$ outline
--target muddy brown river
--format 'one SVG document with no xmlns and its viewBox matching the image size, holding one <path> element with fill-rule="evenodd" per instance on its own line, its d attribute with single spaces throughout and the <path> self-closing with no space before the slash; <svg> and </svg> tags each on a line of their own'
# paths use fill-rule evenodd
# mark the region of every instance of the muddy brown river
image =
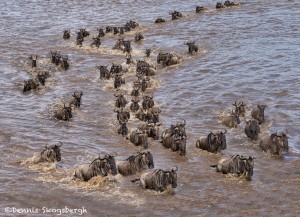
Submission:
<svg viewBox="0 0 300 217">
<path fill-rule="evenodd" d="M 160 1 L 122 0 L 116 1 L 74 0 L 70 1 L 56 0 L 38 1 L 8 0 L 0 2 L 0 74 L 0 146 L 1 150 L 0 167 L 0 216 L 57 216 L 60 209 L 84 209 L 81 216 L 277 216 L 300 216 L 300 73 L 299 68 L 300 46 L 300 5 L 298 0 L 275 0 L 247 1 L 241 6 L 219 10 L 215 9 L 215 1 L 173 0 Z M 111 49 L 120 36 L 109 34 L 102 38 L 100 48 L 91 48 L 92 37 L 97 34 L 97 28 L 124 25 L 129 19 L 139 23 L 139 27 L 123 35 L 125 39 L 133 39 L 136 33 L 142 32 L 145 39 L 138 43 L 132 42 L 132 57 L 135 61 L 144 59 L 155 64 L 158 52 L 172 52 L 182 57 L 179 64 L 167 68 L 156 64 L 157 74 L 151 77 L 151 87 L 146 91 L 154 96 L 155 104 L 162 110 L 160 132 L 186 119 L 187 145 L 185 157 L 163 147 L 159 141 L 150 139 L 149 149 L 154 157 L 155 168 L 169 169 L 178 166 L 178 187 L 161 193 L 141 188 L 138 184 L 129 181 L 140 175 L 124 176 L 95 177 L 86 183 L 72 179 L 74 169 L 77 165 L 90 162 L 100 154 L 114 153 L 117 160 L 123 160 L 140 150 L 123 137 L 117 134 L 118 124 L 114 110 L 114 95 L 113 80 L 103 81 L 99 79 L 99 70 L 94 66 L 125 62 L 125 53 Z M 261 135 L 284 129 L 288 130 L 289 152 L 281 158 L 263 152 L 258 146 L 258 141 L 251 141 L 244 133 L 244 118 L 238 128 L 229 129 L 220 123 L 220 115 L 231 110 L 236 99 L 246 102 L 246 119 L 250 118 L 251 110 L 260 102 L 268 105 L 265 111 L 266 122 L 261 125 Z M 222 158 L 237 154 L 255 157 L 254 173 L 251 182 L 236 176 L 217 173 L 210 165 L 215 164 Z M 212 154 L 194 147 L 198 137 L 220 129 L 227 129 L 227 149 L 218 154 Z M 23 81 L 29 78 L 34 69 L 30 66 L 28 56 L 38 54 L 37 68 L 50 70 L 52 74 L 45 86 L 35 91 L 23 93 Z M 53 116 L 54 112 L 75 91 L 83 91 L 81 108 L 75 110 L 70 122 L 58 121 Z M 32 164 L 32 157 L 39 154 L 47 144 L 55 144 L 62 140 L 62 161 L 56 164 Z M 69 57 L 70 68 L 65 71 L 50 62 L 50 51 L 58 51 Z M 126 82 L 121 88 L 129 101 L 135 74 L 135 65 L 129 65 L 129 71 L 124 75 Z M 80 47 L 75 43 L 76 31 L 83 27 L 91 32 Z M 199 47 L 198 54 L 189 55 L 185 43 L 194 40 Z M 127 125 L 131 131 L 143 123 L 132 117 Z M 181 11 L 184 17 L 173 21 L 168 13 L 174 10 Z M 205 6 L 208 10 L 200 14 L 195 13 L 195 5 Z M 64 29 L 71 29 L 71 37 L 68 41 L 62 38 Z M 157 17 L 167 19 L 165 24 L 153 24 Z M 62 213 L 61 216 L 80 216 L 79 210 L 74 213 Z M 147 59 L 144 53 L 146 48 L 152 48 L 151 56 Z"/>
</svg>

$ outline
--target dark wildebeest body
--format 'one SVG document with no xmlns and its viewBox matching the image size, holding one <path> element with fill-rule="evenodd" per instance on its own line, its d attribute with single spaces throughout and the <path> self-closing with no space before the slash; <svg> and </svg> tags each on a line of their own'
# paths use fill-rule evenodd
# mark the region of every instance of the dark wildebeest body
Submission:
<svg viewBox="0 0 300 217">
<path fill-rule="evenodd" d="M 140 40 L 144 39 L 144 36 L 140 33 L 139 33 L 135 35 L 135 42 L 142 41 Z"/>
<path fill-rule="evenodd" d="M 139 88 L 140 90 L 140 82 L 139 81 L 135 81 L 133 84 L 133 90 L 131 92 L 131 96 L 135 96 L 136 97 L 140 95 Z"/>
<path fill-rule="evenodd" d="M 80 93 L 76 92 L 73 93 L 72 97 L 73 97 L 71 101 L 70 100 L 70 105 L 74 105 L 76 107 L 80 107 L 81 103 L 81 98 L 83 94 L 82 91 Z"/>
<path fill-rule="evenodd" d="M 143 109 L 149 109 L 153 107 L 154 106 L 154 102 L 153 97 L 149 96 L 147 96 L 147 95 L 143 97 L 142 105 Z"/>
<path fill-rule="evenodd" d="M 64 107 L 56 111 L 55 112 L 54 116 L 58 119 L 60 120 L 69 121 L 70 119 L 71 117 L 72 119 L 72 113 L 71 109 L 72 111 L 70 104 L 67 108 L 64 104 Z"/>
<path fill-rule="evenodd" d="M 69 68 L 68 57 L 66 56 L 64 57 L 62 57 L 61 66 L 65 71 Z"/>
<path fill-rule="evenodd" d="M 36 67 L 37 65 L 37 55 L 32 55 L 28 58 L 31 60 L 31 65 L 32 67 Z"/>
<path fill-rule="evenodd" d="M 109 79 L 110 77 L 110 71 L 108 70 L 108 66 L 106 66 L 100 65 L 102 66 L 96 66 L 96 68 L 100 70 L 100 79 L 104 79 L 103 78 Z"/>
<path fill-rule="evenodd" d="M 268 105 L 263 104 L 259 104 L 258 103 L 257 108 L 254 108 L 251 113 L 252 118 L 258 120 L 259 124 L 261 124 L 265 121 L 264 112 L 264 111 L 267 106 Z"/>
<path fill-rule="evenodd" d="M 194 12 L 198 13 L 202 12 L 206 9 L 202 6 L 196 6 L 196 11 Z"/>
<path fill-rule="evenodd" d="M 115 90 L 116 89 L 120 87 L 121 87 L 122 84 L 125 84 L 125 80 L 126 79 L 122 78 L 122 74 L 117 74 L 115 75 L 114 86 Z"/>
<path fill-rule="evenodd" d="M 55 51 L 51 51 L 51 62 L 57 65 L 58 66 L 61 61 L 61 54 L 59 52 Z"/>
<path fill-rule="evenodd" d="M 101 28 L 99 28 L 98 31 L 98 37 L 104 37 L 105 35 L 104 30 Z"/>
<path fill-rule="evenodd" d="M 188 46 L 188 53 L 191 54 L 194 52 L 197 53 L 198 51 L 198 46 L 194 44 L 196 43 L 194 42 L 188 42 L 184 44 Z"/>
<path fill-rule="evenodd" d="M 117 173 L 117 169 L 115 159 L 112 155 L 106 155 L 102 158 L 97 158 L 94 160 L 89 164 L 79 165 L 75 170 L 74 177 L 84 181 L 87 181 L 96 176 L 106 176 L 109 174 L 116 175 Z"/>
<path fill-rule="evenodd" d="M 43 86 L 45 85 L 46 79 L 50 77 L 50 75 L 48 71 L 42 71 L 38 72 L 38 73 L 36 77 L 39 83 Z"/>
<path fill-rule="evenodd" d="M 63 39 L 69 39 L 71 37 L 70 32 L 70 30 L 64 30 L 63 35 Z"/>
<path fill-rule="evenodd" d="M 79 31 L 78 33 L 77 31 L 76 43 L 77 45 L 82 46 L 82 44 L 84 40 L 84 39 L 83 35 L 81 31 Z"/>
<path fill-rule="evenodd" d="M 220 160 L 217 165 L 212 165 L 212 167 L 216 167 L 216 171 L 218 172 L 222 172 L 224 174 L 233 173 L 231 174 L 236 174 L 239 176 L 243 175 L 245 176 L 247 180 L 251 180 L 251 178 L 253 174 L 254 162 L 254 158 L 250 157 L 248 158 L 238 155 L 233 155 L 232 157 L 223 159 Z"/>
<path fill-rule="evenodd" d="M 252 120 L 246 121 L 245 120 L 246 124 L 245 129 L 245 133 L 249 139 L 256 140 L 258 137 L 259 132 L 260 134 L 260 127 L 257 120 L 253 119 Z"/>
<path fill-rule="evenodd" d="M 161 110 L 157 107 L 153 107 L 150 109 L 151 115 L 152 113 L 151 118 L 151 122 L 155 124 L 160 122 L 159 117 L 160 112 L 161 114 Z"/>
<path fill-rule="evenodd" d="M 232 111 L 230 115 L 228 116 L 222 116 L 221 118 L 222 124 L 223 124 L 228 127 L 232 128 L 236 128 L 239 123 L 240 125 L 240 120 L 238 111 L 237 113 L 236 113 Z"/>
<path fill-rule="evenodd" d="M 177 172 L 175 172 L 179 169 L 176 167 L 174 170 L 173 167 L 170 171 L 166 171 L 161 169 L 157 169 L 152 172 L 147 173 L 143 173 L 139 179 L 132 180 L 132 182 L 140 181 L 141 186 L 146 189 L 150 189 L 161 192 L 167 189 L 168 186 L 172 186 L 170 187 L 175 188 L 177 187 Z"/>
<path fill-rule="evenodd" d="M 117 161 L 117 168 L 119 173 L 124 176 L 131 175 L 135 174 L 149 168 L 149 169 L 153 169 L 154 167 L 153 157 L 150 151 L 143 151 L 145 152 L 140 152 L 136 155 L 133 155 L 127 158 L 126 160 L 122 161 Z"/>
<path fill-rule="evenodd" d="M 161 23 L 165 22 L 165 19 L 161 18 L 157 18 L 155 22 L 156 23 Z"/>
<path fill-rule="evenodd" d="M 283 154 L 289 151 L 287 132 L 285 129 L 285 131 L 281 131 L 274 133 L 270 134 L 272 135 L 267 135 L 261 138 L 259 145 L 262 150 L 266 152 L 270 152 L 270 154 L 275 155 L 282 157 Z"/>
<path fill-rule="evenodd" d="M 135 112 L 139 110 L 140 108 L 139 102 L 140 100 L 138 96 L 132 96 L 132 101 L 131 99 L 132 103 L 130 105 L 130 110 L 133 112 Z"/>
<path fill-rule="evenodd" d="M 125 136 L 128 134 L 128 128 L 126 124 L 127 124 L 127 120 L 125 121 L 124 121 L 120 119 L 119 120 L 119 125 L 118 134 Z"/>
<path fill-rule="evenodd" d="M 128 103 L 123 94 L 119 93 L 115 93 L 114 96 L 117 97 L 115 104 L 115 107 L 120 108 L 124 108 L 126 105 Z"/>
<path fill-rule="evenodd" d="M 223 131 L 211 132 L 207 135 L 209 136 L 202 136 L 198 139 L 196 143 L 196 147 L 207 151 L 213 153 L 218 153 L 222 150 L 223 150 L 227 148 L 226 141 L 226 137 L 225 135 L 227 131 L 225 129 L 224 133 Z"/>
<path fill-rule="evenodd" d="M 90 35 L 90 33 L 85 29 L 80 29 L 80 31 L 83 37 L 86 37 Z"/>
<path fill-rule="evenodd" d="M 45 148 L 41 153 L 39 157 L 33 162 L 36 163 L 47 162 L 51 163 L 52 162 L 56 162 L 61 161 L 61 155 L 60 148 L 62 145 L 61 141 L 60 144 L 53 145 L 49 146 L 45 146 Z"/>
<path fill-rule="evenodd" d="M 93 40 L 93 41 L 90 46 L 92 47 L 93 46 L 97 47 L 98 49 L 101 44 L 101 41 L 99 36 L 97 37 L 92 38 Z"/>
<path fill-rule="evenodd" d="M 172 20 L 178 19 L 182 17 L 182 13 L 181 13 L 177 11 L 174 11 L 169 13 L 172 17 Z"/>
<path fill-rule="evenodd" d="M 137 130 L 131 132 L 129 136 L 129 139 L 134 145 L 139 146 L 143 146 L 146 150 L 148 147 L 148 136 L 146 131 L 145 130 L 141 130 L 137 129 Z"/>
<path fill-rule="evenodd" d="M 26 91 L 34 90 L 38 88 L 39 84 L 38 80 L 36 78 L 34 79 L 24 80 L 24 85 L 23 92 L 28 92 Z"/>
<path fill-rule="evenodd" d="M 124 109 L 124 107 L 120 107 L 122 108 L 118 108 L 113 111 L 117 113 L 117 120 L 120 121 L 120 120 L 123 121 L 128 121 L 130 118 L 130 112 Z M 121 122 L 118 123 L 121 124 Z"/>
<path fill-rule="evenodd" d="M 145 52 L 146 56 L 146 57 L 150 57 L 151 52 L 152 50 L 148 48 L 147 48 Z"/>
</svg>

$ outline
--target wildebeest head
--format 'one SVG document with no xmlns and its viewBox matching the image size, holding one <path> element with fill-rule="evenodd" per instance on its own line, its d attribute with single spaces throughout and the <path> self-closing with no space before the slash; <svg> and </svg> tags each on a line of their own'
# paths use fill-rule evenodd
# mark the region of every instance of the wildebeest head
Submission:
<svg viewBox="0 0 300 217">
<path fill-rule="evenodd" d="M 251 139 L 257 139 L 258 135 L 260 132 L 260 127 L 258 121 L 254 119 L 247 121 L 245 119 L 246 124 L 245 128 L 245 132 L 248 138 L 249 137 Z"/>
<path fill-rule="evenodd" d="M 89 167 L 93 174 L 98 175 L 107 176 L 109 172 L 110 173 L 113 175 L 116 175 L 117 173 L 117 169 L 115 160 L 114 156 L 108 154 L 101 158 L 100 156 L 91 162 L 90 166 Z"/>
<path fill-rule="evenodd" d="M 64 30 L 63 35 L 63 39 L 69 39 L 70 37 L 70 31 L 71 30 L 68 29 Z"/>
<path fill-rule="evenodd" d="M 90 35 L 90 33 L 85 29 L 80 29 L 80 31 L 83 37 L 86 37 Z"/>
<path fill-rule="evenodd" d="M 186 154 L 186 139 L 184 138 L 175 138 L 174 140 L 178 150 L 179 150 L 179 154 L 183 156 L 187 155 Z"/>
<path fill-rule="evenodd" d="M 149 57 L 151 53 L 152 50 L 149 48 L 147 48 L 145 52 L 147 58 L 148 57 Z"/>
<path fill-rule="evenodd" d="M 246 103 L 245 105 L 243 101 L 239 102 L 235 101 L 236 102 L 232 105 L 235 106 L 235 112 L 239 112 L 239 115 L 243 117 L 245 116 L 245 109 Z"/>
<path fill-rule="evenodd" d="M 50 162 L 61 161 L 61 155 L 60 148 L 62 145 L 61 141 L 60 144 L 53 145 L 49 146 L 45 146 L 45 148 L 41 153 L 41 159 L 44 163 L 45 161 Z"/>
<path fill-rule="evenodd" d="M 159 126 L 154 123 L 148 123 L 147 126 L 148 132 L 147 132 L 149 137 L 153 138 L 154 140 L 158 140 L 159 138 L 160 133 L 159 130 Z"/>
<path fill-rule="evenodd" d="M 131 55 L 130 53 L 126 53 L 126 64 L 130 64 L 132 62 Z"/>
<path fill-rule="evenodd" d="M 172 187 L 172 188 L 176 188 L 177 186 L 177 175 L 178 167 L 174 167 L 176 168 L 172 168 L 171 171 L 165 171 L 163 172 L 168 174 L 168 180 Z"/>
<path fill-rule="evenodd" d="M 244 174 L 247 180 L 251 180 L 252 175 L 253 176 L 254 160 L 255 158 L 249 156 L 249 158 L 248 158 L 241 156 L 240 159 L 242 162 L 243 163 L 239 164 L 240 168 L 238 168 L 243 174 L 243 176 Z"/>
<path fill-rule="evenodd" d="M 204 7 L 202 6 L 196 6 L 196 13 L 198 13 L 204 10 Z"/>
<path fill-rule="evenodd" d="M 36 67 L 37 65 L 36 66 L 37 60 L 37 55 L 32 55 L 28 58 L 31 59 L 31 65 L 32 67 Z"/>
<path fill-rule="evenodd" d="M 216 9 L 219 9 L 224 7 L 224 6 L 221 2 L 217 2 L 216 5 Z"/>
<path fill-rule="evenodd" d="M 66 111 L 69 118 L 72 118 L 72 109 L 70 103 L 67 107 L 64 103 L 64 105 L 63 109 Z"/>
<path fill-rule="evenodd" d="M 161 18 L 157 18 L 155 22 L 156 23 L 161 23 L 165 22 L 165 19 Z"/>
<path fill-rule="evenodd" d="M 283 130 L 285 131 L 279 131 L 275 133 L 271 134 L 271 138 L 273 153 L 275 154 L 279 154 L 281 156 L 285 153 L 289 151 L 288 140 L 287 134 L 287 130 Z"/>
<path fill-rule="evenodd" d="M 81 103 L 81 98 L 83 94 L 82 91 L 80 93 L 76 92 L 75 91 L 72 96 L 73 98 L 72 103 L 73 105 L 74 103 L 75 107 L 80 107 Z"/>
<path fill-rule="evenodd" d="M 153 155 L 152 155 L 150 151 L 146 150 L 148 151 L 140 152 L 139 155 L 141 155 L 140 164 L 144 165 L 148 165 L 146 166 L 150 169 L 153 169 L 154 167 Z"/>
<path fill-rule="evenodd" d="M 122 108 L 126 106 L 127 102 L 127 101 L 124 96 L 123 94 L 119 93 L 115 93 L 114 96 L 117 97 L 115 105 L 117 108 Z"/>
<path fill-rule="evenodd" d="M 198 48 L 195 44 L 195 41 L 191 42 L 187 42 L 184 44 L 188 46 L 188 53 L 191 54 L 194 52 L 197 53 L 198 52 Z"/>
<path fill-rule="evenodd" d="M 105 35 L 104 30 L 101 28 L 97 29 L 98 31 L 98 37 L 104 37 Z"/>
</svg>

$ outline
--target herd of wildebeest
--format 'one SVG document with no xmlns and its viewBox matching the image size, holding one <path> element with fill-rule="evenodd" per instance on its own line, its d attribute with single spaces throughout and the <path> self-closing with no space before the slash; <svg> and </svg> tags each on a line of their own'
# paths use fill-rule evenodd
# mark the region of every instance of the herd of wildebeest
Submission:
<svg viewBox="0 0 300 217">
<path fill-rule="evenodd" d="M 186 156 L 186 142 L 188 138 L 185 128 L 186 121 L 172 125 L 161 133 L 159 129 L 162 123 L 159 117 L 161 111 L 153 99 L 153 95 L 146 92 L 151 86 L 151 77 L 156 74 L 156 65 L 146 60 L 151 54 L 152 50 L 148 47 L 145 51 L 145 60 L 133 60 L 131 42 L 120 37 L 113 48 L 124 52 L 126 60 L 122 65 L 113 63 L 110 68 L 103 65 L 95 67 L 100 70 L 100 80 L 107 80 L 114 79 L 115 100 L 115 110 L 119 126 L 117 132 L 136 146 L 141 146 L 144 150 L 121 161 L 116 161 L 114 155 L 108 153 L 93 160 L 90 164 L 80 165 L 75 169 L 74 178 L 87 181 L 96 176 L 103 176 L 120 174 L 124 176 L 134 175 L 148 169 L 154 169 L 153 157 L 148 148 L 148 139 L 159 140 L 163 146 L 183 156 Z M 262 150 L 271 154 L 281 156 L 288 151 L 288 139 L 286 130 L 275 132 L 265 136 L 260 136 L 260 125 L 265 122 L 265 104 L 258 104 L 251 112 L 251 119 L 246 121 L 246 104 L 242 101 L 235 101 L 231 113 L 219 116 L 222 124 L 229 128 L 237 128 L 241 122 L 240 117 L 244 118 L 245 124 L 245 134 L 249 139 L 258 141 L 259 146 Z M 143 174 L 137 179 L 132 179 L 133 183 L 139 181 L 144 188 L 163 191 L 169 186 L 176 189 L 177 183 L 177 166 L 169 170 L 157 169 Z M 221 160 L 215 165 L 210 167 L 216 167 L 216 171 L 225 174 L 230 173 L 246 177 L 249 181 L 253 175 L 254 157 L 247 157 L 240 155 L 235 155 Z M 227 129 L 223 130 L 211 131 L 208 135 L 200 136 L 195 145 L 198 148 L 213 153 L 217 153 L 227 148 L 226 139 Z M 98 35 L 92 38 L 91 47 L 98 47 L 102 44 L 100 38 L 105 37 L 110 34 L 123 35 L 139 26 L 138 22 L 130 21 L 123 26 L 119 27 L 108 26 L 104 29 L 97 29 Z M 37 55 L 31 55 L 30 60 L 31 67 L 37 70 L 34 77 L 24 82 L 23 93 L 44 85 L 51 73 L 39 69 L 37 62 Z M 69 121 L 72 117 L 72 109 L 79 109 L 81 104 L 82 92 L 74 92 L 71 99 L 60 108 L 54 112 L 53 117 L 63 121 Z M 60 145 L 46 146 L 34 163 L 61 161 Z M 137 79 L 133 82 L 130 94 L 131 100 L 130 105 L 120 88 L 125 82 L 124 74 L 128 71 L 129 66 L 135 66 Z M 172 53 L 157 53 L 157 63 L 165 67 L 179 63 L 182 58 Z M 65 70 L 69 69 L 68 57 L 51 51 L 50 59 L 53 64 Z M 82 46 L 85 38 L 91 34 L 85 29 L 80 29 L 76 34 L 76 45 Z M 132 115 L 144 123 L 137 128 L 129 131 L 127 124 Z M 188 54 L 192 55 L 198 52 L 198 46 L 193 42 L 187 42 Z M 217 9 L 241 5 L 227 0 L 224 4 L 220 3 L 215 4 Z M 181 18 L 182 14 L 178 11 L 170 12 L 172 21 Z M 144 39 L 143 33 L 137 33 L 134 39 L 136 43 Z M 63 37 L 66 41 L 71 38 L 70 30 L 64 30 Z M 196 13 L 206 12 L 207 8 L 196 6 Z M 159 18 L 154 23 L 164 23 L 165 19 Z"/>
</svg>

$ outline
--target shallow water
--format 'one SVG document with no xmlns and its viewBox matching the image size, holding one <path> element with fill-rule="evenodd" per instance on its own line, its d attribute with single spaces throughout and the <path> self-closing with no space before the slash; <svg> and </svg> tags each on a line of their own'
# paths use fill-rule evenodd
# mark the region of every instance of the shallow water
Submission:
<svg viewBox="0 0 300 217">
<path fill-rule="evenodd" d="M 2 156 L 0 162 L 1 177 L 0 182 L 1 215 L 5 215 L 4 207 L 26 208 L 37 207 L 62 208 L 66 206 L 72 208 L 86 207 L 88 213 L 84 216 L 276 216 L 299 216 L 300 185 L 300 130 L 300 78 L 299 74 L 300 28 L 300 5 L 298 1 L 277 0 L 249 1 L 242 6 L 216 11 L 215 2 L 186 0 L 184 4 L 180 1 L 77 1 L 24 1 L 10 0 L 0 2 L 0 42 L 1 52 L 0 73 L 1 120 L 0 141 Z M 122 160 L 140 150 L 117 134 L 118 124 L 113 110 L 114 100 L 113 81 L 100 81 L 96 65 L 109 65 L 113 62 L 122 63 L 126 60 L 123 53 L 111 49 L 119 36 L 105 36 L 99 49 L 90 47 L 92 36 L 86 38 L 82 47 L 75 45 L 75 32 L 80 28 L 86 28 L 95 36 L 97 28 L 104 28 L 108 25 L 117 26 L 122 25 L 132 19 L 141 25 L 123 36 L 127 39 L 133 39 L 136 32 L 142 32 L 145 38 L 141 43 L 132 43 L 134 60 L 143 59 L 145 48 L 153 48 L 149 61 L 155 62 L 158 52 L 174 52 L 183 58 L 179 65 L 165 68 L 157 66 L 157 75 L 152 77 L 153 87 L 148 91 L 154 95 L 155 102 L 161 109 L 162 130 L 185 119 L 187 123 L 186 128 L 189 138 L 187 142 L 187 156 L 183 157 L 166 149 L 157 141 L 150 140 L 150 149 L 154 157 L 155 168 L 170 168 L 178 165 L 178 187 L 173 191 L 158 193 L 143 189 L 129 181 L 137 176 L 123 177 L 97 178 L 84 183 L 72 180 L 73 169 L 76 165 L 89 162 L 99 154 L 116 153 L 116 160 Z M 227 149 L 216 155 L 195 149 L 195 142 L 200 135 L 206 135 L 212 130 L 224 128 L 217 117 L 225 111 L 230 111 L 235 100 L 244 100 L 247 104 L 247 115 L 257 103 L 265 102 L 268 106 L 265 113 L 267 121 L 262 126 L 263 134 L 288 128 L 290 152 L 281 160 L 261 151 L 255 142 L 248 140 L 244 133 L 244 123 L 227 131 Z M 220 159 L 233 154 L 240 154 L 256 157 L 253 177 L 251 182 L 232 176 L 219 174 L 209 167 Z M 28 56 L 33 54 L 39 55 L 38 68 L 51 67 L 52 77 L 43 89 L 23 94 L 23 80 L 28 79 L 33 70 L 30 66 Z M 63 141 L 62 154 L 63 160 L 57 166 L 49 165 L 32 166 L 23 162 L 41 152 L 44 146 Z M 72 120 L 67 123 L 55 120 L 52 113 L 75 91 L 83 91 L 82 107 L 75 110 Z M 49 55 L 51 50 L 56 50 L 69 57 L 71 67 L 66 72 L 50 63 Z M 200 52 L 191 56 L 187 54 L 186 41 L 196 41 Z M 131 67 L 122 90 L 129 92 L 134 78 L 134 67 Z M 172 10 L 182 11 L 183 18 L 171 22 L 168 12 Z M 205 5 L 209 10 L 202 14 L 194 14 L 195 5 Z M 62 40 L 63 29 L 71 29 L 71 40 Z M 128 122 L 131 130 L 142 123 L 133 118 Z M 167 19 L 166 23 L 157 25 L 153 23 L 158 16 Z"/>
</svg>

